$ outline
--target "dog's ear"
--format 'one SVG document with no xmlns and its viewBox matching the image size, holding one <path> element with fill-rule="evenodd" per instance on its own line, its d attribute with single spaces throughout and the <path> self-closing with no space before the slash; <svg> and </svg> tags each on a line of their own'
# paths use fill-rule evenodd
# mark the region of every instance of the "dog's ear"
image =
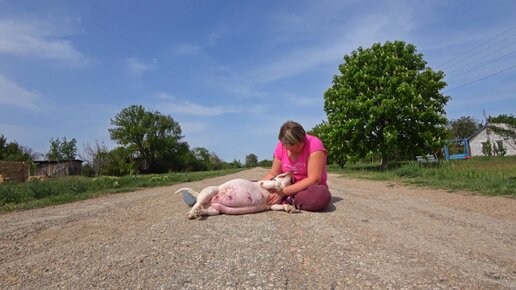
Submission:
<svg viewBox="0 0 516 290">
<path fill-rule="evenodd" d="M 289 171 L 289 172 L 282 173 L 276 176 L 277 177 L 282 178 L 286 177 L 290 177 L 291 179 L 292 175 L 292 172 Z"/>
</svg>

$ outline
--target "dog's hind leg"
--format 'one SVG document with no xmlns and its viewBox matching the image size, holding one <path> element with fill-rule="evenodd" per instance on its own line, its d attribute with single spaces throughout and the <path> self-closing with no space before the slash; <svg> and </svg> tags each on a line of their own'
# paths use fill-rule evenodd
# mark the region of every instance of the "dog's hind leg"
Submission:
<svg viewBox="0 0 516 290">
<path fill-rule="evenodd" d="M 204 189 L 197 195 L 197 199 L 191 210 L 188 212 L 187 217 L 190 219 L 198 218 L 202 215 L 213 215 L 216 213 L 210 214 L 211 211 L 205 211 L 207 210 L 202 207 L 210 203 L 211 198 L 219 192 L 219 190 L 217 186 L 209 186 Z"/>
</svg>

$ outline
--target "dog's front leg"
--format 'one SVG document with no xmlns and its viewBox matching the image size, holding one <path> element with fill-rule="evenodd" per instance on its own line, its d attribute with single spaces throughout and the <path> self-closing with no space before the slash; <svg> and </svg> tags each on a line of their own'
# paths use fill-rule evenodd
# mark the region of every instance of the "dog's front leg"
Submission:
<svg viewBox="0 0 516 290">
<path fill-rule="evenodd" d="M 278 189 L 276 187 L 276 182 L 273 180 L 261 180 L 257 182 L 259 186 L 267 190 L 269 190 L 274 188 Z"/>
<path fill-rule="evenodd" d="M 302 211 L 296 208 L 292 205 L 288 204 L 275 204 L 271 206 L 271 210 L 276 211 L 284 211 L 288 213 L 298 213 Z"/>
</svg>

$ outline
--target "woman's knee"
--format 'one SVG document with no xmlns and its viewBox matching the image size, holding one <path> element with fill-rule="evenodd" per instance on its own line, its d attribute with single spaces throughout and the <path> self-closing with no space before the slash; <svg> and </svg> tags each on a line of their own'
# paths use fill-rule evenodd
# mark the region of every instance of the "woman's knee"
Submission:
<svg viewBox="0 0 516 290">
<path fill-rule="evenodd" d="M 302 210 L 311 211 L 319 211 L 323 210 L 327 208 L 331 201 L 331 194 L 329 190 L 326 186 L 320 185 L 312 185 L 305 190 L 298 193 L 294 196 L 294 205 Z"/>
</svg>

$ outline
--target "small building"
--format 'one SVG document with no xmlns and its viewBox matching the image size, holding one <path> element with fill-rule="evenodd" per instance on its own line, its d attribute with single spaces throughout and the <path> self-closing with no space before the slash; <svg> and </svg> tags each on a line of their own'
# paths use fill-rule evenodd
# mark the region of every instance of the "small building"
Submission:
<svg viewBox="0 0 516 290">
<path fill-rule="evenodd" d="M 22 182 L 27 180 L 29 176 L 29 164 L 25 162 L 11 161 L 0 161 L 0 183 L 8 181 L 13 181 Z"/>
<path fill-rule="evenodd" d="M 34 161 L 36 168 L 34 174 L 36 176 L 43 176 L 52 177 L 61 176 L 76 175 L 80 175 L 82 171 L 82 166 L 83 160 L 66 160 L 54 161 L 44 160 L 42 161 Z"/>
<path fill-rule="evenodd" d="M 516 155 L 516 143 L 512 138 L 499 135 L 492 129 L 488 126 L 484 126 L 471 136 L 469 138 L 469 143 L 471 151 L 471 156 L 486 156 L 483 152 L 483 147 L 485 143 L 489 142 L 493 151 L 498 148 L 504 147 L 505 151 L 505 156 L 511 156 Z M 507 130 L 511 127 L 505 124 L 496 124 L 496 126 L 500 127 Z"/>
</svg>

